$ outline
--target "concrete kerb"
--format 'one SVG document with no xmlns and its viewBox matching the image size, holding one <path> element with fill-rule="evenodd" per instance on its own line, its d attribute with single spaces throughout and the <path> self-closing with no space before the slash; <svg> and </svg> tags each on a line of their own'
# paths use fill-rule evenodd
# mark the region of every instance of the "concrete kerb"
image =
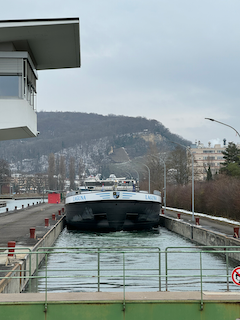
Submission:
<svg viewBox="0 0 240 320">
<path fill-rule="evenodd" d="M 181 235 L 186 238 L 195 242 L 201 245 L 208 246 L 227 246 L 225 247 L 234 246 L 239 246 L 239 252 L 232 252 L 228 254 L 229 257 L 234 259 L 240 262 L 240 240 L 238 239 L 232 238 L 220 233 L 210 230 L 208 230 L 201 226 L 192 224 L 179 219 L 172 218 L 165 215 L 160 215 L 160 225 L 164 226 L 169 230 Z"/>
<path fill-rule="evenodd" d="M 5 277 L 12 277 L 16 276 L 17 277 L 20 275 L 20 278 L 15 278 L 10 279 L 4 278 L 0 281 L 0 293 L 19 293 L 23 291 L 29 281 L 29 276 L 34 274 L 38 266 L 42 261 L 45 257 L 45 254 L 32 254 L 34 253 L 29 254 L 25 253 L 21 255 L 17 253 L 16 257 L 10 259 L 9 261 L 13 263 L 18 262 L 13 268 Z M 32 252 L 36 252 L 38 248 L 43 247 L 51 247 L 54 243 L 65 226 L 65 214 L 56 224 L 52 226 L 50 230 L 41 238 L 31 250 Z M 17 247 L 14 249 L 21 249 L 21 247 Z M 19 261 L 20 257 L 22 260 Z"/>
</svg>

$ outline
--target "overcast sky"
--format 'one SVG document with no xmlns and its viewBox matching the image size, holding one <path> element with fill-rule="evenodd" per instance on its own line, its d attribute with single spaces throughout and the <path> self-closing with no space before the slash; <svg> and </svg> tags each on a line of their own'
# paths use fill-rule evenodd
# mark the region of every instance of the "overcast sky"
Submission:
<svg viewBox="0 0 240 320">
<path fill-rule="evenodd" d="M 240 0 L 234 0 L 67 0 L 43 0 L 39 1 L 21 0 L 9 0 L 1 3 L 0 20 L 80 17 L 81 69 L 39 71 L 37 111 L 72 111 L 103 114 L 113 114 L 131 116 L 140 116 L 158 120 L 172 132 L 192 141 L 199 140 L 207 145 L 208 141 L 220 142 L 225 138 L 229 141 L 240 142 L 233 129 L 203 119 L 209 117 L 228 124 L 240 132 L 240 18 Z"/>
</svg>

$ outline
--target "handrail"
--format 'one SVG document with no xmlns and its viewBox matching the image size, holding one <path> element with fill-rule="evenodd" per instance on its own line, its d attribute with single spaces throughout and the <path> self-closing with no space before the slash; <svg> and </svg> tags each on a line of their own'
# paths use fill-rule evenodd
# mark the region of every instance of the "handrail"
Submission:
<svg viewBox="0 0 240 320">
<path fill-rule="evenodd" d="M 52 279 L 63 279 L 67 278 L 88 279 L 94 280 L 92 283 L 97 286 L 97 292 L 101 290 L 102 283 L 101 279 L 109 279 L 114 280 L 118 279 L 116 283 L 123 291 L 123 308 L 125 308 L 125 296 L 128 285 L 128 280 L 141 282 L 151 278 L 160 292 L 162 289 L 162 279 L 165 280 L 165 290 L 168 291 L 169 287 L 169 279 L 173 279 L 179 284 L 184 279 L 193 279 L 194 284 L 201 294 L 200 304 L 203 309 L 203 290 L 204 279 L 208 279 L 208 281 L 217 277 L 226 280 L 221 290 L 225 289 L 230 290 L 229 276 L 230 277 L 229 271 L 230 267 L 229 262 L 229 254 L 237 252 L 240 253 L 240 246 L 234 246 L 229 247 L 225 246 L 169 247 L 161 251 L 160 247 L 150 247 L 146 246 L 136 247 L 137 246 L 128 247 L 124 246 L 114 247 L 109 246 L 104 248 L 94 247 L 42 247 L 34 251 L 28 248 L 16 247 L 14 254 L 22 253 L 28 255 L 29 263 L 29 268 L 25 263 L 25 270 L 16 270 L 13 275 L 10 274 L 4 277 L 0 277 L 0 279 L 28 279 L 30 283 L 32 279 L 44 279 L 45 305 L 47 309 L 47 295 L 49 287 L 49 281 Z M 91 254 L 95 257 L 91 267 L 82 266 L 63 268 L 65 269 L 48 267 L 49 256 L 71 253 L 85 255 Z M 183 268 L 178 264 L 177 268 L 174 266 L 170 265 L 170 257 L 176 257 L 179 253 L 180 255 L 188 253 L 199 256 L 199 263 L 195 258 L 195 265 L 187 266 Z M 208 267 L 204 266 L 203 256 L 206 254 L 224 254 L 226 265 L 223 269 Z M 118 257 L 118 265 L 116 264 L 113 269 L 103 263 L 114 255 Z M 40 254 L 45 260 L 45 270 L 39 275 L 38 263 Z M 147 254 L 154 257 L 154 263 L 148 266 L 148 260 L 143 256 Z M 37 261 L 36 266 L 36 274 L 32 274 L 31 264 L 33 260 Z M 4 254 L 8 254 L 7 250 L 12 248 L 0 248 L 0 255 Z M 218 270 L 218 274 L 209 274 L 208 271 L 214 271 Z M 162 272 L 161 268 L 165 263 L 165 272 Z M 194 279 L 199 279 L 200 284 L 196 283 Z M 9 269 L 0 271 L 9 273 Z M 136 259 L 140 260 L 137 265 Z M 165 256 L 165 261 L 161 259 Z M 59 273 L 64 271 L 64 275 Z M 175 258 L 172 260 L 174 264 Z"/>
</svg>

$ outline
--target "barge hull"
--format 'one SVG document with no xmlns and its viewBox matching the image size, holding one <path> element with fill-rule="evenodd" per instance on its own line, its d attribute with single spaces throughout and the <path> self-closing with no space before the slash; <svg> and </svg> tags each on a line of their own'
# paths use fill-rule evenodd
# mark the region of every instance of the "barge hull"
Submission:
<svg viewBox="0 0 240 320">
<path fill-rule="evenodd" d="M 66 204 L 66 221 L 68 229 L 72 229 L 104 232 L 125 230 L 126 231 L 151 229 L 159 224 L 159 215 L 161 207 L 160 203 L 147 201 L 115 200 L 104 201 L 92 201 L 80 203 L 70 203 Z"/>
</svg>

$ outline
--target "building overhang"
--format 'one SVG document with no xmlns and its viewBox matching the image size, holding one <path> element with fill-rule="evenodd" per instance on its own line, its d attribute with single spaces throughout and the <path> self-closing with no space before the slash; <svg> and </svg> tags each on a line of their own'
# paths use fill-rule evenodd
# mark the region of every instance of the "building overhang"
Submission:
<svg viewBox="0 0 240 320">
<path fill-rule="evenodd" d="M 81 64 L 80 59 L 80 47 L 79 24 L 79 18 L 64 18 L 62 19 L 46 19 L 24 20 L 10 20 L 0 21 L 0 43 L 4 49 L 4 44 L 6 44 L 6 51 L 9 51 L 9 44 L 12 44 L 12 51 L 24 51 L 29 53 L 37 70 L 55 69 L 66 68 L 80 67 Z"/>
<path fill-rule="evenodd" d="M 62 19 L 11 20 L 0 21 L 0 116 L 0 140 L 17 139 L 35 137 L 38 135 L 37 126 L 37 118 L 35 106 L 36 88 L 37 74 L 36 70 L 42 70 L 80 67 L 80 49 L 79 18 L 64 18 Z"/>
</svg>

